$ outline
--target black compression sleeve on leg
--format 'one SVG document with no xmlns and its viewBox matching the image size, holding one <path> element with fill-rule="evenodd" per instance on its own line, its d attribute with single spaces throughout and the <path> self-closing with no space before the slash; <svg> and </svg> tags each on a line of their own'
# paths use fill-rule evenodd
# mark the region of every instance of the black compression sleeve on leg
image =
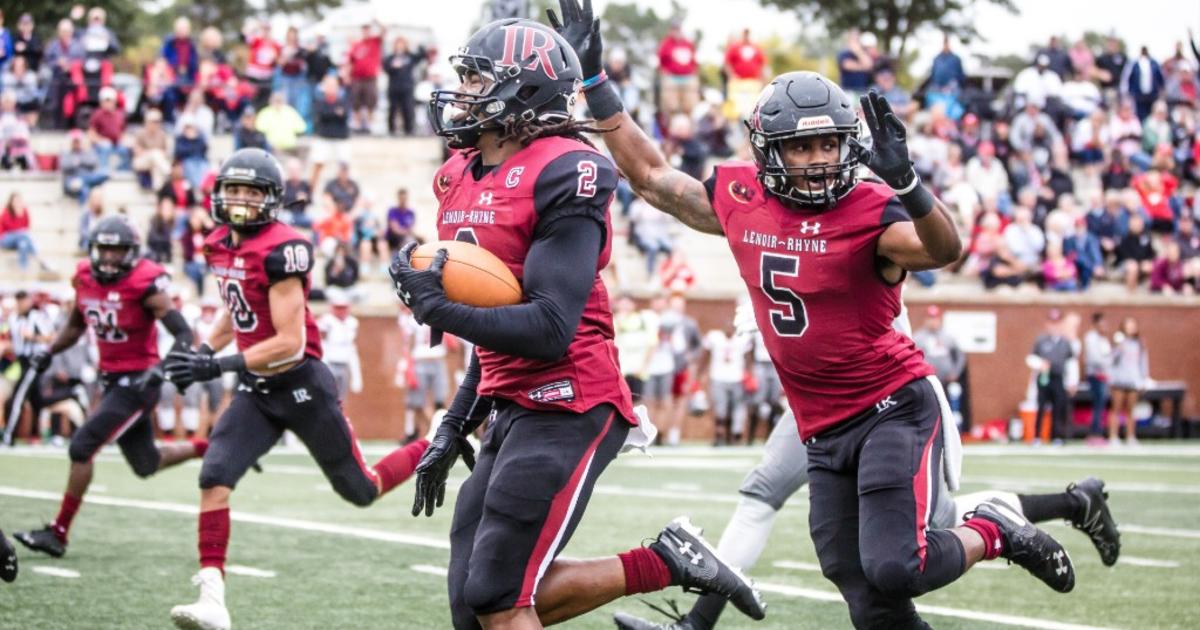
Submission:
<svg viewBox="0 0 1200 630">
<path fill-rule="evenodd" d="M 727 598 L 717 594 L 706 594 L 699 597 L 685 618 L 695 630 L 709 630 L 715 626 L 727 603 Z"/>
<path fill-rule="evenodd" d="M 1069 493 L 1063 492 L 1051 494 L 1031 495 L 1018 494 L 1022 512 L 1029 521 L 1036 523 L 1057 519 L 1073 519 L 1080 507 L 1077 500 Z"/>
</svg>

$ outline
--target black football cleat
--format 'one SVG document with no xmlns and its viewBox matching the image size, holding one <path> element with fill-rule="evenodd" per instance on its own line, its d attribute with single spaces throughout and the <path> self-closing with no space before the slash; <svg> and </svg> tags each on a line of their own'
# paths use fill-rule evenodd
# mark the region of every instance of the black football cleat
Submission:
<svg viewBox="0 0 1200 630">
<path fill-rule="evenodd" d="M 1120 533 L 1107 505 L 1108 496 L 1104 489 L 1104 482 L 1094 477 L 1089 477 L 1079 482 L 1070 484 L 1067 488 L 1067 493 L 1075 497 L 1081 505 L 1080 513 L 1070 521 L 1076 529 L 1086 534 L 1092 542 L 1105 566 L 1113 566 L 1117 562 L 1120 551 Z"/>
<path fill-rule="evenodd" d="M 0 531 L 0 577 L 3 581 L 11 583 L 16 579 L 18 572 L 18 560 L 15 549 L 4 534 L 3 531 Z"/>
<path fill-rule="evenodd" d="M 27 532 L 14 532 L 14 538 L 28 548 L 32 550 L 44 553 L 56 558 L 62 557 L 65 553 L 66 543 L 62 542 L 55 533 L 53 526 L 48 524 L 41 529 Z"/>
<path fill-rule="evenodd" d="M 658 554 L 669 568 L 674 583 L 683 587 L 685 592 L 712 593 L 723 596 L 741 612 L 755 620 L 762 620 L 765 616 L 766 605 L 750 580 L 737 569 L 728 565 L 718 557 L 715 551 L 701 536 L 702 531 L 693 525 L 687 517 L 678 517 L 666 526 L 648 547 Z"/>
<path fill-rule="evenodd" d="M 1000 555 L 1025 569 L 1057 592 L 1066 593 L 1073 589 L 1075 582 L 1074 568 L 1068 553 L 1056 540 L 1023 517 L 1020 512 L 1000 499 L 992 499 L 979 505 L 967 518 L 974 517 L 985 519 L 997 525 L 1004 540 L 1004 549 Z"/>
</svg>

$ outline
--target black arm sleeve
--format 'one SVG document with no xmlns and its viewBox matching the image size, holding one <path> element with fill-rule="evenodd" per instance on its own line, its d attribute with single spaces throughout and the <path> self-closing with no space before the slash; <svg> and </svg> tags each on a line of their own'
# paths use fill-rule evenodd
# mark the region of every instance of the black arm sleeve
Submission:
<svg viewBox="0 0 1200 630">
<path fill-rule="evenodd" d="M 527 255 L 524 267 L 523 287 L 527 302 L 505 307 L 481 308 L 445 301 L 432 310 L 425 323 L 434 328 L 453 334 L 492 351 L 534 360 L 553 361 L 562 357 L 573 339 L 595 280 L 597 263 L 603 241 L 603 227 L 591 217 L 572 216 L 559 219 L 539 229 Z"/>
<path fill-rule="evenodd" d="M 162 323 L 175 339 L 177 346 L 181 346 L 190 349 L 193 343 L 193 333 L 183 316 L 178 310 L 172 309 L 165 314 L 161 319 Z"/>
<path fill-rule="evenodd" d="M 447 419 L 454 422 L 462 422 L 460 431 L 463 435 L 473 432 L 484 420 L 491 407 L 491 398 L 477 396 L 477 389 L 481 376 L 481 369 L 476 353 L 472 351 L 464 377 L 447 412 Z"/>
</svg>

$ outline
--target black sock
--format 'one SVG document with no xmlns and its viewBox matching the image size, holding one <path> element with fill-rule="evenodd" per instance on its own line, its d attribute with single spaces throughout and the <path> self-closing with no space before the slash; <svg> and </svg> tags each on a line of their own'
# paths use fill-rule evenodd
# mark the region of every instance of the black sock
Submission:
<svg viewBox="0 0 1200 630">
<path fill-rule="evenodd" d="M 709 630 L 715 626 L 727 602 L 724 597 L 714 594 L 707 594 L 699 597 L 686 617 L 697 630 Z"/>
<path fill-rule="evenodd" d="M 1037 523 L 1055 519 L 1065 519 L 1070 520 L 1075 517 L 1080 507 L 1076 498 L 1067 492 L 1050 494 L 1032 495 L 1017 494 L 1022 510 L 1027 519 L 1032 522 Z"/>
</svg>

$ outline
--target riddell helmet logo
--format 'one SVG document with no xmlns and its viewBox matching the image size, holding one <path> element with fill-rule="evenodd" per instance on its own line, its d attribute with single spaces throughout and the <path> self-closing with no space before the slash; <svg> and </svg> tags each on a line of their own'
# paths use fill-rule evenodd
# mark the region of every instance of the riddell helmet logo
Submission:
<svg viewBox="0 0 1200 630">
<path fill-rule="evenodd" d="M 828 115 L 819 116 L 805 117 L 800 119 L 797 124 L 797 130 L 803 130 L 824 127 L 834 127 L 834 120 Z"/>
<path fill-rule="evenodd" d="M 504 27 L 505 35 L 503 55 L 498 65 L 511 66 L 518 62 L 514 57 L 516 53 L 516 42 L 518 30 L 522 35 L 522 43 L 520 61 L 528 60 L 533 54 L 537 56 L 524 69 L 536 70 L 540 64 L 549 79 L 554 80 L 558 78 L 550 58 L 550 51 L 554 49 L 556 45 L 554 39 L 546 32 L 540 29 L 526 26 L 511 25 Z"/>
</svg>

